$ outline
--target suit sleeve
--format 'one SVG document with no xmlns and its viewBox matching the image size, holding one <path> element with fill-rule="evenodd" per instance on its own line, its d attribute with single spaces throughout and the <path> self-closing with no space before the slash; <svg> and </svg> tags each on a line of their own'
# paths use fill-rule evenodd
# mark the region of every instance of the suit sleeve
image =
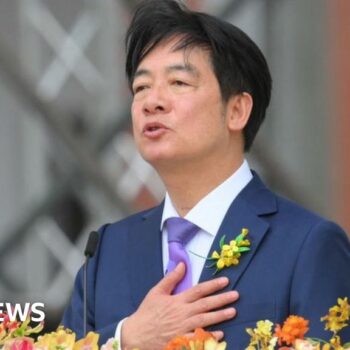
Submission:
<svg viewBox="0 0 350 350">
<path fill-rule="evenodd" d="M 320 318 L 328 313 L 328 309 L 337 303 L 337 298 L 350 297 L 350 245 L 349 240 L 345 232 L 334 223 L 327 221 L 322 221 L 313 227 L 308 234 L 300 251 L 294 272 L 290 295 L 290 313 L 302 316 L 310 321 L 310 331 L 306 336 L 330 339 L 332 333 L 324 330 L 325 323 L 320 322 Z M 350 326 L 339 333 L 343 343 L 350 341 Z"/>
<path fill-rule="evenodd" d="M 87 279 L 88 277 L 87 286 L 87 302 L 88 306 L 87 315 L 87 332 L 93 331 L 99 334 L 99 345 L 103 344 L 110 338 L 114 336 L 117 325 L 117 322 L 109 325 L 101 329 L 96 329 L 94 320 L 95 316 L 95 283 L 96 269 L 99 257 L 99 250 L 104 231 L 108 225 L 104 225 L 99 232 L 99 242 L 95 256 L 91 258 L 88 264 Z M 83 267 L 81 267 L 76 277 L 72 294 L 70 301 L 64 312 L 63 318 L 61 322 L 62 325 L 70 329 L 76 333 L 78 340 L 84 336 L 83 331 Z"/>
</svg>

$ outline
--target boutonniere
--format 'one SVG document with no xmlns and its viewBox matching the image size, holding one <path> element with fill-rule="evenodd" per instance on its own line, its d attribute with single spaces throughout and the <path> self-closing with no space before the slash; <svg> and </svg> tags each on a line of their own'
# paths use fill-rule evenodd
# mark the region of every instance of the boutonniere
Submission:
<svg viewBox="0 0 350 350">
<path fill-rule="evenodd" d="M 223 235 L 219 243 L 221 251 L 220 252 L 214 251 L 209 259 L 207 260 L 214 261 L 211 265 L 207 266 L 210 268 L 216 266 L 216 270 L 214 274 L 226 267 L 234 266 L 239 264 L 241 255 L 246 252 L 250 251 L 250 241 L 246 237 L 249 231 L 247 228 L 242 228 L 241 234 L 240 234 L 233 240 L 231 240 L 227 245 L 225 242 L 226 235 Z"/>
</svg>

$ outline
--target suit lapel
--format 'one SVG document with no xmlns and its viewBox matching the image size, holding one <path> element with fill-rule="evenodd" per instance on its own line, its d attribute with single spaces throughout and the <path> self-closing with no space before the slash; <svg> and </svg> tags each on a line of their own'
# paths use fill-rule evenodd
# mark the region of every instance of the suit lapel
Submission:
<svg viewBox="0 0 350 350">
<path fill-rule="evenodd" d="M 209 268 L 206 266 L 210 265 L 211 261 L 206 262 L 199 281 L 202 282 L 216 277 L 223 276 L 229 277 L 230 284 L 224 290 L 229 290 L 234 288 L 254 257 L 269 228 L 268 222 L 262 218 L 263 215 L 270 214 L 277 211 L 275 197 L 262 183 L 255 173 L 253 179 L 241 193 L 237 197 L 231 205 L 223 221 L 211 247 L 208 258 L 214 250 L 220 252 L 219 242 L 222 236 L 225 235 L 225 243 L 227 243 L 241 233 L 242 228 L 247 228 L 249 231 L 247 238 L 251 243 L 251 250 L 242 254 L 238 265 L 225 268 L 214 275 L 215 267 Z"/>
<path fill-rule="evenodd" d="M 231 205 L 223 221 L 211 247 L 209 257 L 214 250 L 219 251 L 219 242 L 222 236 L 226 236 L 225 242 L 228 242 L 236 237 L 240 233 L 242 228 L 249 228 L 249 233 L 247 237 L 251 243 L 251 250 L 243 254 L 240 259 L 240 263 L 236 266 L 225 268 L 213 276 L 214 268 L 203 268 L 199 283 L 220 276 L 227 276 L 231 282 L 225 290 L 234 289 L 242 275 L 249 265 L 260 246 L 263 239 L 268 232 L 269 226 L 268 222 L 264 219 L 264 215 L 272 214 L 277 211 L 275 196 L 265 187 L 256 174 L 254 174 L 254 178 L 238 196 Z M 160 226 L 163 208 L 163 203 L 148 212 L 130 228 L 129 236 L 130 262 L 128 265 L 130 280 L 130 285 L 135 305 L 137 307 L 151 288 L 158 283 L 163 276 L 162 245 Z"/>
<path fill-rule="evenodd" d="M 163 202 L 161 205 L 149 211 L 138 221 L 131 227 L 129 234 L 130 263 L 128 264 L 131 290 L 135 305 L 138 306 L 152 287 L 158 283 L 163 276 L 162 247 L 160 225 L 163 208 Z"/>
</svg>

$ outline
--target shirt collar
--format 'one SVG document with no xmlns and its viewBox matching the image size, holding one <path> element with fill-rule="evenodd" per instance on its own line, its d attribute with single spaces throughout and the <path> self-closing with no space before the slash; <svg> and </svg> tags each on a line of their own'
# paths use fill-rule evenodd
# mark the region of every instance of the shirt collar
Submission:
<svg viewBox="0 0 350 350">
<path fill-rule="evenodd" d="M 203 198 L 188 212 L 185 218 L 193 223 L 205 231 L 212 235 L 216 235 L 227 211 L 233 201 L 237 196 L 250 181 L 253 177 L 249 167 L 248 163 L 245 159 L 239 169 L 222 183 Z M 179 216 L 171 201 L 170 196 L 166 192 L 161 225 L 161 230 L 166 219 Z"/>
</svg>

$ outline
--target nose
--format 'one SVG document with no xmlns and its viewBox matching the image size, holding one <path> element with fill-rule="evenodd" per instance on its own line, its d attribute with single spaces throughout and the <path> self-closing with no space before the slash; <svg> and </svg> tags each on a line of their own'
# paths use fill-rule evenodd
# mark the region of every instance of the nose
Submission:
<svg viewBox="0 0 350 350">
<path fill-rule="evenodd" d="M 164 114 L 169 112 L 170 108 L 170 101 L 166 91 L 163 86 L 153 86 L 148 89 L 146 97 L 144 101 L 143 109 L 144 115 Z"/>
</svg>

